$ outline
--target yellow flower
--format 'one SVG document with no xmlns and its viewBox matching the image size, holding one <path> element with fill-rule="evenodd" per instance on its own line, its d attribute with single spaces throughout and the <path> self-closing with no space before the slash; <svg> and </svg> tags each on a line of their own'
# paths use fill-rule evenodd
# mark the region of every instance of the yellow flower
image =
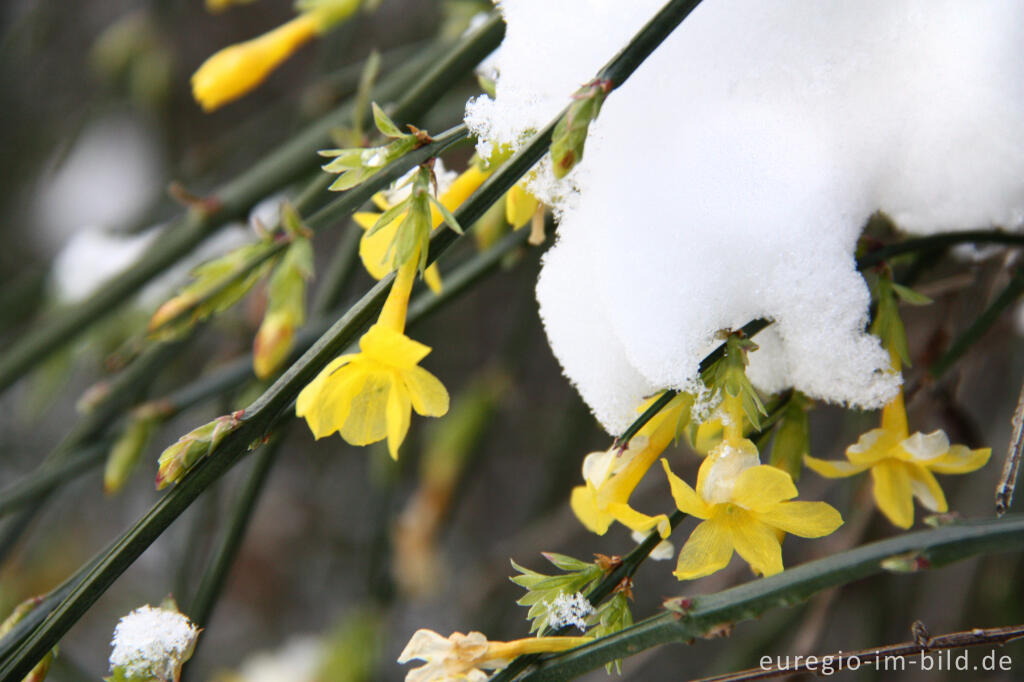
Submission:
<svg viewBox="0 0 1024 682">
<path fill-rule="evenodd" d="M 581 523 L 594 533 L 604 535 L 613 521 L 618 521 L 634 531 L 645 532 L 656 527 L 663 538 L 667 537 L 670 530 L 667 515 L 646 516 L 630 507 L 628 501 L 634 489 L 659 456 L 676 437 L 680 420 L 687 419 L 693 398 L 686 394 L 679 394 L 644 426 L 630 441 L 627 448 L 621 452 L 614 447 L 608 451 L 592 453 L 585 458 L 583 466 L 585 485 L 574 488 L 571 497 L 571 507 Z M 641 406 L 640 411 L 644 410 L 654 399 Z"/>
<path fill-rule="evenodd" d="M 339 0 L 335 2 L 325 2 L 321 8 L 303 13 L 284 24 L 256 38 L 224 48 L 207 59 L 193 75 L 191 80 L 194 97 L 206 112 L 210 112 L 244 95 L 262 83 L 276 67 L 311 39 L 350 15 L 358 8 L 361 0 Z"/>
<path fill-rule="evenodd" d="M 726 440 L 707 455 L 699 470 L 696 491 L 672 473 L 666 461 L 662 461 L 678 509 L 703 521 L 694 530 L 680 552 L 675 575 L 681 581 L 708 575 L 726 567 L 735 551 L 749 564 L 755 573 L 767 576 L 783 571 L 779 531 L 805 537 L 821 537 L 833 533 L 842 523 L 840 514 L 825 502 L 789 502 L 798 492 L 789 474 L 773 467 L 760 464 L 756 447 L 749 441 L 744 441 L 739 448 Z"/>
<path fill-rule="evenodd" d="M 943 513 L 949 510 L 943 491 L 933 474 L 957 474 L 975 471 L 986 464 L 991 454 L 990 448 L 972 450 L 962 445 L 951 445 L 945 433 L 941 429 L 925 435 L 919 432 L 909 435 L 903 396 L 901 391 L 883 410 L 881 427 L 863 434 L 856 443 L 846 449 L 847 461 L 827 461 L 808 456 L 804 458 L 808 467 L 823 476 L 831 478 L 848 477 L 870 469 L 873 481 L 873 492 L 877 506 L 894 525 L 908 530 L 914 523 L 913 497 L 917 497 L 923 506 L 934 512 Z"/>
<path fill-rule="evenodd" d="M 539 206 L 539 201 L 529 192 L 525 188 L 522 180 L 507 191 L 505 204 L 507 221 L 515 229 L 519 229 L 531 221 Z"/>
<path fill-rule="evenodd" d="M 415 632 L 398 659 L 398 663 L 406 663 L 415 659 L 424 660 L 425 664 L 408 672 L 406 676 L 406 682 L 454 682 L 460 680 L 471 682 L 485 682 L 489 676 L 482 669 L 504 668 L 513 658 L 524 654 L 566 651 L 593 640 L 588 637 L 533 637 L 507 642 L 489 642 L 481 632 L 462 633 L 456 632 L 446 638 L 429 629 L 420 629 Z"/>
<path fill-rule="evenodd" d="M 416 274 L 417 259 L 413 258 L 400 268 L 379 319 L 359 340 L 360 353 L 342 355 L 327 365 L 315 379 L 303 389 L 296 401 L 296 415 L 305 418 L 316 439 L 338 432 L 348 443 L 361 446 L 387 439 L 390 455 L 395 458 L 409 428 L 411 408 L 421 415 L 439 417 L 448 412 L 449 395 L 442 383 L 433 375 L 417 365 L 432 349 L 405 336 L 403 332 L 410 293 Z"/>
<path fill-rule="evenodd" d="M 388 258 L 389 247 L 406 215 L 402 213 L 372 235 L 367 234 L 375 226 L 382 213 L 370 212 L 358 212 L 353 215 L 353 219 L 365 231 L 360 243 L 360 255 L 364 266 L 371 276 L 379 280 L 388 274 L 398 265 Z M 483 182 L 491 171 L 482 171 L 472 163 L 469 168 L 457 177 L 445 191 L 437 198 L 449 211 L 455 211 Z M 442 284 L 436 263 L 425 270 L 423 278 L 432 291 L 439 294 Z M 382 212 L 390 208 L 391 204 L 383 193 L 377 193 L 372 200 Z M 437 228 L 444 218 L 435 206 L 431 206 L 432 227 Z"/>
<path fill-rule="evenodd" d="M 296 414 L 306 419 L 316 439 L 338 432 L 348 443 L 361 446 L 387 439 L 390 454 L 395 458 L 409 427 L 411 408 L 421 415 L 437 417 L 446 414 L 449 404 L 449 396 L 443 384 L 433 375 L 417 365 L 432 349 L 380 323 L 372 326 L 359 341 L 360 352 L 340 356 L 327 365 L 317 378 L 304 388 L 296 401 Z"/>
</svg>

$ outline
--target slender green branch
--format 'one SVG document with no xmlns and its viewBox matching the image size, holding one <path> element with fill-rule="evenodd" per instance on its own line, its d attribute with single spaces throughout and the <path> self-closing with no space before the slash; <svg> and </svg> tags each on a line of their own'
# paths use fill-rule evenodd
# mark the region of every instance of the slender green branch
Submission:
<svg viewBox="0 0 1024 682">
<path fill-rule="evenodd" d="M 111 439 L 103 438 L 78 450 L 58 463 L 48 466 L 42 466 L 9 486 L 0 493 L 0 516 L 4 516 L 22 507 L 28 502 L 32 501 L 48 493 L 65 482 L 69 481 L 103 462 L 111 446 Z"/>
<path fill-rule="evenodd" d="M 374 286 L 265 392 L 244 411 L 238 428 L 223 439 L 213 453 L 195 465 L 189 473 L 146 514 L 117 540 L 75 584 L 68 595 L 33 629 L 15 628 L 0 645 L 18 646 L 0 665 L 0 679 L 13 679 L 28 672 L 116 579 L 191 503 L 207 487 L 242 458 L 254 443 L 258 442 L 292 403 L 299 392 L 333 358 L 356 339 L 380 310 L 395 276 L 393 272 Z M 472 225 L 517 182 L 548 150 L 552 133 L 560 114 L 490 177 L 455 213 L 456 221 L 462 225 Z M 652 30 L 649 23 L 626 48 L 602 70 L 601 77 L 615 76 L 616 87 L 655 49 L 652 36 L 665 36 L 671 29 Z M 673 0 L 651 21 L 655 24 L 672 23 L 673 29 L 700 0 Z M 458 237 L 452 230 L 439 229 L 432 235 L 428 262 L 433 263 Z"/>
<path fill-rule="evenodd" d="M 95 456 L 93 444 L 122 411 L 138 400 L 158 372 L 182 346 L 181 341 L 172 343 L 161 343 L 153 345 L 123 371 L 112 379 L 102 399 L 92 406 L 89 412 L 79 420 L 62 440 L 44 459 L 34 472 L 0 492 L 0 517 L 22 506 L 25 502 L 46 494 L 68 476 L 87 468 L 79 459 Z M 0 552 L 1 562 L 6 552 Z"/>
<path fill-rule="evenodd" d="M 663 539 L 656 530 L 651 532 L 599 583 L 585 597 L 595 607 L 609 597 L 623 581 L 631 578 L 654 549 Z M 532 664 L 541 658 L 541 654 L 528 654 L 516 658 L 506 667 L 498 671 L 490 678 L 489 682 L 508 682 Z M 776 421 L 780 418 L 792 397 L 791 393 L 777 400 L 771 407 L 760 432 L 749 436 L 753 440 L 769 432 Z M 669 524 L 672 531 L 686 518 L 686 514 L 676 509 L 668 518 Z M 560 635 L 568 633 L 571 628 L 567 626 L 552 633 L 544 632 L 538 633 Z M 637 421 L 646 417 L 642 414 Z"/>
<path fill-rule="evenodd" d="M 20 338 L 0 359 L 0 391 L 7 388 L 49 354 L 68 343 L 90 326 L 115 310 L 146 283 L 189 252 L 215 230 L 230 220 L 241 216 L 258 200 L 312 168 L 319 161 L 314 152 L 329 142 L 331 129 L 350 122 L 353 104 L 351 100 L 337 110 L 321 119 L 270 153 L 240 176 L 214 192 L 206 208 L 194 208 L 174 223 L 136 263 L 116 276 L 87 299 L 70 309 L 62 310 Z M 495 14 L 488 22 L 454 46 L 447 56 L 439 60 L 396 107 L 394 116 L 400 120 L 414 119 L 423 113 L 453 82 L 466 74 L 501 42 L 505 26 Z M 387 78 L 377 93 L 384 100 L 393 99 L 407 88 L 407 78 L 396 79 L 389 90 Z"/>
<path fill-rule="evenodd" d="M 971 231 L 967 230 L 939 234 L 918 238 L 907 239 L 897 243 L 887 245 L 866 254 L 857 259 L 857 267 L 862 270 L 879 264 L 894 257 L 907 253 L 942 249 L 964 243 L 971 243 L 980 244 L 984 243 L 1001 244 L 1016 246 L 1024 246 L 1024 234 L 1010 233 L 999 230 L 981 231 Z"/>
<path fill-rule="evenodd" d="M 1012 275 L 1010 281 L 1001 293 L 996 298 L 952 344 L 944 354 L 929 368 L 928 373 L 933 380 L 937 380 L 957 362 L 969 348 L 975 344 L 992 326 L 1007 308 L 1017 301 L 1024 291 L 1024 271 L 1018 269 Z"/>
<path fill-rule="evenodd" d="M 666 611 L 608 637 L 600 639 L 568 652 L 549 657 L 533 671 L 522 678 L 533 682 L 568 679 L 612 661 L 660 644 L 687 641 L 723 632 L 739 621 L 755 618 L 773 608 L 792 606 L 823 590 L 843 585 L 884 571 L 891 560 L 898 566 L 937 567 L 975 555 L 1011 551 L 1024 546 L 1024 516 L 1009 515 L 1001 519 L 971 522 L 904 534 L 801 565 L 770 577 L 752 581 L 715 594 L 672 599 L 666 602 Z"/>
<path fill-rule="evenodd" d="M 207 569 L 202 577 L 195 596 L 186 612 L 190 619 L 200 627 L 206 626 L 240 547 L 260 493 L 281 449 L 282 438 L 279 433 L 256 454 L 250 470 L 232 507 L 227 525 Z"/>
</svg>

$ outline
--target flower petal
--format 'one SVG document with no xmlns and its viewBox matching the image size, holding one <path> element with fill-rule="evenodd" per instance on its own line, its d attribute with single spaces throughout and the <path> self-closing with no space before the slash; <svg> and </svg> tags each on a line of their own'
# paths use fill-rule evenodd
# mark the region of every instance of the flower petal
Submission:
<svg viewBox="0 0 1024 682">
<path fill-rule="evenodd" d="M 805 455 L 804 462 L 806 466 L 820 475 L 829 478 L 842 478 L 852 476 L 862 472 L 868 469 L 871 466 L 867 464 L 855 464 L 851 462 L 839 460 L 824 460 Z"/>
<path fill-rule="evenodd" d="M 381 279 L 394 269 L 393 258 L 388 258 L 388 249 L 396 235 L 404 214 L 393 220 L 372 235 L 367 234 L 375 224 L 379 214 L 355 214 L 354 219 L 368 231 L 361 237 L 359 251 L 362 262 L 368 273 L 376 279 Z M 359 215 L 376 217 L 371 223 L 368 218 L 359 219 Z"/>
<path fill-rule="evenodd" d="M 431 348 L 410 338 L 386 325 L 377 323 L 371 326 L 361 338 L 359 344 L 364 354 L 376 361 L 394 368 L 405 369 L 414 367 L 431 352 Z"/>
<path fill-rule="evenodd" d="M 767 511 L 758 513 L 757 517 L 761 522 L 798 536 L 812 538 L 827 536 L 833 532 L 843 524 L 841 516 L 837 510 L 827 503 L 795 501 L 781 503 Z"/>
<path fill-rule="evenodd" d="M 410 426 L 411 404 L 407 389 L 397 381 L 392 381 L 391 389 L 389 393 L 386 408 L 387 440 L 390 456 L 397 460 L 399 447 L 404 440 Z"/>
<path fill-rule="evenodd" d="M 440 417 L 447 413 L 450 401 L 448 392 L 440 380 L 423 368 L 416 366 L 401 371 L 402 380 L 408 390 L 412 406 L 420 416 Z"/>
<path fill-rule="evenodd" d="M 751 567 L 756 574 L 767 576 L 781 572 L 783 568 L 780 541 L 774 530 L 769 526 L 759 522 L 754 514 L 733 507 L 733 511 L 722 513 L 736 551 Z M 716 519 L 721 517 L 716 513 Z"/>
<path fill-rule="evenodd" d="M 847 447 L 845 455 L 850 462 L 857 465 L 871 466 L 889 456 L 889 450 L 897 444 L 902 438 L 902 434 L 884 429 L 878 428 L 862 434 L 856 443 Z"/>
<path fill-rule="evenodd" d="M 893 524 L 901 528 L 908 529 L 913 525 L 914 518 L 913 497 L 910 477 L 905 463 L 895 459 L 886 459 L 875 465 L 871 470 L 874 486 L 874 497 L 879 508 Z"/>
<path fill-rule="evenodd" d="M 959 474 L 971 472 L 981 468 L 988 462 L 991 454 L 991 448 L 970 449 L 962 445 L 954 445 L 949 448 L 948 452 L 930 461 L 925 465 L 933 472 L 943 474 Z"/>
<path fill-rule="evenodd" d="M 901 441 L 897 447 L 893 448 L 892 455 L 908 462 L 915 462 L 923 464 L 940 456 L 949 450 L 950 444 L 948 437 L 941 429 L 928 434 L 916 432 L 907 438 Z"/>
<path fill-rule="evenodd" d="M 604 535 L 614 520 L 612 515 L 601 509 L 598 505 L 596 491 L 592 486 L 575 486 L 572 491 L 570 501 L 571 508 L 581 523 L 592 532 L 599 535 Z"/>
<path fill-rule="evenodd" d="M 744 470 L 739 474 L 734 485 L 732 498 L 735 503 L 751 511 L 760 511 L 770 509 L 782 502 L 797 496 L 798 492 L 789 474 L 775 467 L 764 465 L 758 465 Z"/>
<path fill-rule="evenodd" d="M 386 407 L 393 380 L 390 371 L 365 371 L 360 373 L 363 382 L 358 391 L 348 402 L 348 413 L 338 431 L 349 444 L 362 446 L 382 440 L 387 436 L 387 426 Z M 344 401 L 344 397 L 339 396 L 339 403 Z"/>
<path fill-rule="evenodd" d="M 416 631 L 403 650 L 397 660 L 398 663 L 405 663 L 415 659 L 429 661 L 439 658 L 443 658 L 451 654 L 454 648 L 449 639 L 432 630 L 423 628 Z"/>
<path fill-rule="evenodd" d="M 933 512 L 944 513 L 948 511 L 948 505 L 942 489 L 932 473 L 926 467 L 907 462 L 906 469 L 909 475 L 913 494 L 923 506 Z"/>
<path fill-rule="evenodd" d="M 690 580 L 711 574 L 727 566 L 733 554 L 733 547 L 730 534 L 721 523 L 708 519 L 698 524 L 681 550 L 674 575 L 680 580 Z"/>
<path fill-rule="evenodd" d="M 708 519 L 711 513 L 711 509 L 690 486 L 672 472 L 666 460 L 662 458 L 662 463 L 671 488 L 671 493 L 678 509 L 689 515 L 702 519 Z"/>
<path fill-rule="evenodd" d="M 442 290 L 442 282 L 439 269 L 436 263 L 428 267 L 424 272 L 424 280 L 426 284 L 434 294 L 440 294 Z"/>
<path fill-rule="evenodd" d="M 649 516 L 634 509 L 627 504 L 616 502 L 608 505 L 608 512 L 619 522 L 631 530 L 641 532 L 647 532 L 656 527 L 659 533 L 663 539 L 668 537 L 671 531 L 671 527 L 665 514 Z"/>
</svg>

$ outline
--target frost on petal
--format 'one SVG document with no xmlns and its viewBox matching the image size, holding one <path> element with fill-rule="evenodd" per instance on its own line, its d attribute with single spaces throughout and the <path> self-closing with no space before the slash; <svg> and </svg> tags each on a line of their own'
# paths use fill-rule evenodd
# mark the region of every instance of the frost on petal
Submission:
<svg viewBox="0 0 1024 682">
<path fill-rule="evenodd" d="M 925 464 L 939 457 L 949 451 L 950 445 L 949 439 L 941 429 L 928 434 L 916 432 L 901 442 L 899 446 L 908 459 Z"/>
<path fill-rule="evenodd" d="M 630 422 L 637 399 L 662 388 L 692 386 L 700 359 L 716 344 L 715 333 L 761 316 L 775 322 L 762 350 L 751 354 L 751 376 L 759 387 L 772 391 L 791 385 L 817 399 L 877 409 L 895 395 L 899 382 L 877 340 L 866 333 L 868 291 L 853 261 L 856 241 L 869 215 L 881 209 L 906 230 L 924 235 L 952 229 L 1019 228 L 1024 216 L 1024 148 L 1012 142 L 1024 138 L 1024 67 L 1018 52 L 1024 38 L 1024 4 L 1003 0 L 976 4 L 945 0 L 866 0 L 856 3 L 808 3 L 796 0 L 757 4 L 731 0 L 702 3 L 605 104 L 588 137 L 585 160 L 560 184 L 542 167 L 528 188 L 561 216 L 558 241 L 549 253 L 537 287 L 541 313 L 555 356 L 603 425 L 614 433 Z M 499 5 L 509 27 L 501 49 L 496 99 L 480 98 L 469 105 L 466 119 L 485 149 L 504 142 L 516 146 L 560 111 L 569 97 L 661 7 L 661 0 L 637 0 L 626 13 L 615 0 L 506 0 Z"/>
</svg>

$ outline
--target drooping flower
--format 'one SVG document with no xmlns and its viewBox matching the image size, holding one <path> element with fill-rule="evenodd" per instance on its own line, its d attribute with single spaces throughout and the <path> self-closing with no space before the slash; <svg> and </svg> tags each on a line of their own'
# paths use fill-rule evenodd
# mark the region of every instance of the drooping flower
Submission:
<svg viewBox="0 0 1024 682">
<path fill-rule="evenodd" d="M 415 632 L 398 659 L 399 664 L 417 659 L 425 661 L 424 665 L 409 671 L 405 677 L 406 682 L 452 682 L 463 680 L 470 682 L 485 682 L 488 676 L 483 670 L 502 668 L 514 658 L 522 654 L 565 651 L 591 641 L 590 637 L 532 637 L 506 642 L 489 642 L 481 632 L 460 633 L 456 631 L 446 638 L 429 629 L 420 629 Z"/>
<path fill-rule="evenodd" d="M 418 365 L 431 348 L 409 338 L 403 333 L 409 297 L 417 270 L 417 261 L 414 257 L 401 266 L 378 321 L 360 339 L 358 353 L 342 355 L 327 365 L 316 378 L 301 391 L 296 402 L 296 415 L 305 418 L 315 437 L 319 439 L 336 431 L 349 443 L 361 446 L 387 439 L 390 456 L 397 458 L 398 450 L 409 428 L 411 409 L 424 416 L 440 417 L 449 411 L 449 395 L 442 383 L 432 374 Z"/>
<path fill-rule="evenodd" d="M 207 59 L 193 75 L 191 80 L 194 97 L 206 112 L 212 111 L 246 94 L 263 82 L 276 67 L 306 43 L 352 14 L 359 6 L 362 0 L 319 0 L 306 3 L 310 8 L 284 24 L 256 38 L 224 48 Z"/>
<path fill-rule="evenodd" d="M 939 514 L 949 510 L 946 498 L 933 473 L 960 474 L 975 471 L 986 464 L 991 454 L 991 448 L 971 449 L 962 445 L 952 445 L 942 429 L 926 434 L 919 432 L 910 435 L 902 391 L 883 410 L 880 428 L 873 429 L 862 435 L 857 443 L 846 448 L 847 461 L 829 461 L 806 456 L 805 464 L 820 475 L 830 478 L 848 477 L 870 469 L 873 481 L 873 492 L 876 505 L 894 525 L 907 530 L 914 522 L 914 496 L 928 509 Z"/>
<path fill-rule="evenodd" d="M 360 256 L 366 270 L 376 279 L 381 279 L 397 267 L 394 251 L 390 247 L 407 213 L 402 213 L 376 231 L 370 234 L 383 213 L 369 212 L 358 212 L 353 215 L 354 221 L 365 230 L 360 242 Z M 438 201 L 450 211 L 455 211 L 486 179 L 492 171 L 485 171 L 472 164 L 456 178 L 450 179 L 441 162 L 437 161 L 434 166 L 438 184 Z M 389 193 L 377 193 L 372 200 L 382 211 L 386 211 L 403 199 L 409 190 L 399 182 L 399 188 Z M 441 291 L 441 279 L 436 265 L 432 265 L 424 271 L 424 280 L 435 294 Z M 436 228 L 443 220 L 442 214 L 435 206 L 431 206 L 431 227 Z"/>
<path fill-rule="evenodd" d="M 615 520 L 635 531 L 646 532 L 656 527 L 663 538 L 667 537 L 670 530 L 667 516 L 663 514 L 654 516 L 645 515 L 629 506 L 628 501 L 634 489 L 660 455 L 676 437 L 680 422 L 687 421 L 693 398 L 686 394 L 679 394 L 644 426 L 630 441 L 624 450 L 614 447 L 607 451 L 592 453 L 585 458 L 583 466 L 585 485 L 574 488 L 571 497 L 572 509 L 581 522 L 592 532 L 603 535 Z M 641 411 L 652 403 L 653 399 L 641 405 Z"/>
<path fill-rule="evenodd" d="M 713 573 L 727 566 L 735 550 L 748 563 L 756 574 L 768 576 L 783 570 L 779 531 L 809 538 L 828 536 L 843 523 L 838 511 L 824 502 L 789 501 L 799 494 L 789 473 L 760 463 L 757 448 L 748 440 L 739 445 L 726 439 L 706 457 L 699 470 L 696 491 L 673 473 L 666 461 L 662 461 L 677 509 L 702 520 L 694 530 L 680 552 L 675 575 L 680 580 L 694 579 Z"/>
</svg>

